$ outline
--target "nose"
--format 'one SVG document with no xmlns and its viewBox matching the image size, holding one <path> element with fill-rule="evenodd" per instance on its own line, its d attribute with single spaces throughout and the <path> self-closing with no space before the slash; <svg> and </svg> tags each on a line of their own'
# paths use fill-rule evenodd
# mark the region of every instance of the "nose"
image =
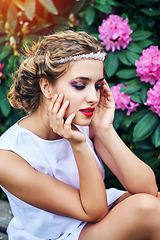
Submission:
<svg viewBox="0 0 160 240">
<path fill-rule="evenodd" d="M 86 100 L 88 103 L 98 104 L 100 97 L 100 91 L 98 91 L 94 88 L 96 87 L 91 87 L 93 88 L 90 88 L 87 95 Z"/>
</svg>

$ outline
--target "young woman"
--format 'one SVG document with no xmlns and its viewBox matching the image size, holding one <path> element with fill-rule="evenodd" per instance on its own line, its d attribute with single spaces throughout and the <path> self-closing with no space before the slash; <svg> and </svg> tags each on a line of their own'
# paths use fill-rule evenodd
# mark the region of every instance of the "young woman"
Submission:
<svg viewBox="0 0 160 240">
<path fill-rule="evenodd" d="M 42 239 L 61 240 L 139 240 L 160 240 L 160 201 L 154 174 L 150 167 L 135 156 L 119 138 L 112 125 L 115 107 L 113 98 L 109 88 L 103 76 L 103 62 L 105 58 L 105 53 L 102 47 L 96 39 L 83 32 L 64 31 L 45 37 L 30 49 L 25 48 L 26 58 L 19 68 L 15 75 L 14 83 L 8 95 L 12 107 L 24 109 L 27 115 L 2 135 L 0 139 L 0 184 L 8 197 L 14 217 L 11 221 L 8 228 L 9 240 L 38 240 Z M 113 188 L 106 190 L 104 184 L 104 170 L 101 160 L 109 167 L 127 191 L 121 191 Z"/>
</svg>

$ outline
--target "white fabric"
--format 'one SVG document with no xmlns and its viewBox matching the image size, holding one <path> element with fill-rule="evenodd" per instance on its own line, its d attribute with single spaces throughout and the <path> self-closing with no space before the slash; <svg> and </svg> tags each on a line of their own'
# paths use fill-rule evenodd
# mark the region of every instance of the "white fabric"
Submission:
<svg viewBox="0 0 160 240">
<path fill-rule="evenodd" d="M 37 171 L 47 174 L 60 180 L 78 189 L 79 189 L 79 181 L 78 170 L 71 147 L 68 141 L 64 138 L 57 140 L 45 140 L 40 138 L 28 130 L 21 127 L 16 123 L 0 137 L 0 149 L 11 150 L 23 158 Z M 77 239 L 84 224 L 80 226 L 82 222 L 78 220 L 61 216 L 47 212 L 32 206 L 22 201 L 11 194 L 6 189 L 2 188 L 5 192 L 9 200 L 14 217 L 9 224 L 8 230 L 9 240 L 41 240 L 39 239 L 48 240 L 56 240 L 54 239 L 63 240 L 75 240 Z M 93 145 L 89 137 L 89 128 L 77 126 L 86 136 L 87 142 L 94 155 L 102 175 L 104 179 L 104 169 L 101 162 L 95 153 Z M 115 189 L 107 189 L 108 204 L 111 206 L 114 201 L 121 196 L 125 192 Z M 72 233 L 77 236 L 72 238 Z M 78 230 L 76 234 L 76 229 L 81 229 Z"/>
</svg>

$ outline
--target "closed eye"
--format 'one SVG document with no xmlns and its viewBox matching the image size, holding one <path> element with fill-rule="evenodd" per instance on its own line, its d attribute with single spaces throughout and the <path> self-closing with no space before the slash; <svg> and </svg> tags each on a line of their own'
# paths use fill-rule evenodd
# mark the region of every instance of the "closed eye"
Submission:
<svg viewBox="0 0 160 240">
<path fill-rule="evenodd" d="M 71 85 L 73 87 L 77 89 L 77 90 L 81 90 L 85 88 L 86 84 L 82 84 L 81 82 L 75 81 L 77 82 L 72 82 Z"/>
</svg>

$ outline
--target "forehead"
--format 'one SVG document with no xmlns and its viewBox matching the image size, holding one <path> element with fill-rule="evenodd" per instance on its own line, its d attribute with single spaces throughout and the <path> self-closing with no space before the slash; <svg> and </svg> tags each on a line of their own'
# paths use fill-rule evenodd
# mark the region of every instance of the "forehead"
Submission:
<svg viewBox="0 0 160 240">
<path fill-rule="evenodd" d="M 78 76 L 86 77 L 96 81 L 102 78 L 103 78 L 103 62 L 99 60 L 85 59 L 84 60 L 74 61 L 76 62 L 71 62 L 70 66 L 66 73 L 60 78 L 64 79 L 63 78 L 70 80 L 77 77 Z"/>
</svg>

